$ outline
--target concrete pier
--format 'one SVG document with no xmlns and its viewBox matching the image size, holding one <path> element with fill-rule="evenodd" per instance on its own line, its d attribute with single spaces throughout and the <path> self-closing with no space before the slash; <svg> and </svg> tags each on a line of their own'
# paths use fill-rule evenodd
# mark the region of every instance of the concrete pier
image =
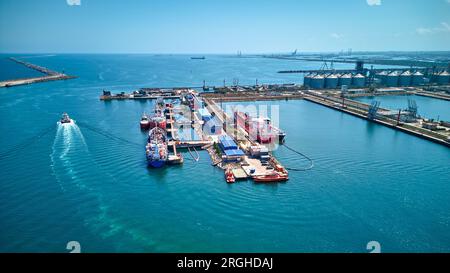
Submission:
<svg viewBox="0 0 450 273">
<path fill-rule="evenodd" d="M 204 99 L 206 107 L 210 113 L 214 113 L 217 118 L 224 124 L 227 124 L 226 129 L 226 134 L 234 139 L 240 149 L 242 149 L 245 153 L 241 162 L 237 163 L 228 163 L 222 164 L 221 168 L 225 170 L 230 169 L 237 180 L 249 178 L 257 179 L 258 178 L 273 175 L 274 173 L 285 177 L 287 181 L 288 177 L 288 173 L 278 160 L 269 152 L 269 159 L 268 163 L 264 163 L 258 158 L 250 156 L 250 147 L 260 145 L 256 141 L 252 140 L 247 132 L 241 126 L 234 124 L 234 120 L 218 106 L 214 100 L 210 99 Z"/>
<path fill-rule="evenodd" d="M 369 105 L 363 103 L 350 100 L 344 100 L 344 106 L 341 102 L 339 98 L 323 96 L 312 93 L 307 93 L 304 99 L 311 102 L 322 105 L 335 110 L 350 114 L 354 116 L 380 124 L 390 128 L 394 129 L 431 141 L 445 146 L 450 147 L 450 129 L 440 133 L 421 127 L 422 121 L 418 123 L 400 123 L 395 120 L 380 115 L 376 118 L 372 119 L 368 119 L 368 111 Z M 387 109 L 380 109 L 383 111 L 390 111 Z"/>
<path fill-rule="evenodd" d="M 450 101 L 450 95 L 444 93 L 440 93 L 424 91 L 419 91 L 414 93 L 416 94 L 415 95 L 427 97 L 449 101 Z"/>
<path fill-rule="evenodd" d="M 228 102 L 251 101 L 263 101 L 282 100 L 303 99 L 303 93 L 299 91 L 294 92 L 270 93 L 247 92 L 226 94 L 214 93 L 201 93 L 201 97 L 221 102 Z"/>
<path fill-rule="evenodd" d="M 51 70 L 47 68 L 39 66 L 11 57 L 10 60 L 34 70 L 38 71 L 44 74 L 46 76 L 29 78 L 8 80 L 0 82 L 0 87 L 11 87 L 21 85 L 31 84 L 35 83 L 51 81 L 71 79 L 76 78 L 75 76 L 71 76 Z"/>
</svg>

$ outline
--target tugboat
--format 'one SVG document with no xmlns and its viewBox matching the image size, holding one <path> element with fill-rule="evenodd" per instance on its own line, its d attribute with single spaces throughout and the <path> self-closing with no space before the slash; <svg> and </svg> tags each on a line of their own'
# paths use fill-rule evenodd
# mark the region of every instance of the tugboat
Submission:
<svg viewBox="0 0 450 273">
<path fill-rule="evenodd" d="M 231 169 L 230 168 L 227 168 L 226 172 L 225 170 L 225 178 L 227 183 L 235 183 L 235 179 L 234 174 L 233 174 Z"/>
<path fill-rule="evenodd" d="M 140 128 L 144 130 L 148 130 L 150 127 L 150 121 L 148 117 L 144 112 L 143 114 L 140 121 Z"/>
<path fill-rule="evenodd" d="M 61 124 L 72 124 L 73 122 L 73 121 L 69 116 L 67 113 L 63 113 L 61 118 L 60 121 Z"/>
<path fill-rule="evenodd" d="M 289 179 L 287 174 L 286 174 L 275 172 L 264 175 L 254 176 L 253 179 L 256 182 L 268 183 L 269 182 L 284 182 L 288 180 Z"/>
<path fill-rule="evenodd" d="M 149 167 L 157 168 L 161 168 L 165 165 L 168 158 L 167 137 L 165 132 L 162 128 L 156 127 L 149 132 L 148 140 L 146 147 L 146 154 L 147 162 Z"/>
</svg>

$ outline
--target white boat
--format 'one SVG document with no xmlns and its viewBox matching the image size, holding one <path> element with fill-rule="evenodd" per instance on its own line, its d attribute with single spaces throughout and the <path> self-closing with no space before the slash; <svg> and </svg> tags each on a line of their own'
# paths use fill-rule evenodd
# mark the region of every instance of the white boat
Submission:
<svg viewBox="0 0 450 273">
<path fill-rule="evenodd" d="M 67 113 L 63 113 L 62 118 L 61 116 L 60 123 L 63 124 L 72 124 L 73 122 L 73 121 L 69 116 Z"/>
</svg>

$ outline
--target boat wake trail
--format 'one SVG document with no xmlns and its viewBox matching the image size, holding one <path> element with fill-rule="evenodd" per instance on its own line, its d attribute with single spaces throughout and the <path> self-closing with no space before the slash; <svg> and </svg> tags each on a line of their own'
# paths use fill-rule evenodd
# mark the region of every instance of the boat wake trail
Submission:
<svg viewBox="0 0 450 273">
<path fill-rule="evenodd" d="M 109 193 L 114 194 L 114 189 L 120 185 L 113 177 L 104 171 L 96 162 L 94 158 L 91 154 L 83 134 L 79 127 L 74 123 L 70 124 L 59 124 L 56 133 L 50 156 L 51 160 L 51 166 L 53 173 L 63 192 L 67 199 L 74 201 L 78 212 L 84 219 L 84 224 L 95 233 L 106 239 L 121 235 L 128 234 L 130 238 L 134 238 L 149 245 L 153 244 L 149 239 L 142 235 L 141 231 L 129 226 L 118 218 L 114 216 L 111 207 L 113 198 L 107 198 Z"/>
<path fill-rule="evenodd" d="M 0 159 L 1 159 L 14 155 L 16 155 L 21 151 L 25 149 L 29 149 L 31 145 L 35 144 L 45 136 L 54 130 L 54 126 L 53 125 L 47 128 L 46 128 L 32 137 L 28 138 L 16 145 L 11 147 L 7 150 L 3 152 L 0 152 Z"/>
<path fill-rule="evenodd" d="M 60 185 L 62 190 L 65 191 L 62 181 L 68 181 L 68 177 L 72 180 L 76 180 L 75 173 L 72 164 L 70 160 L 70 154 L 73 150 L 78 148 L 76 142 L 75 144 L 72 136 L 75 129 L 76 124 L 64 124 L 58 123 L 57 128 L 56 134 L 52 148 L 52 152 L 50 156 L 51 162 L 51 166 L 53 174 Z"/>
<path fill-rule="evenodd" d="M 64 191 L 64 189 L 59 178 L 56 174 L 55 169 L 55 157 L 57 156 L 57 152 L 58 148 L 60 145 L 58 142 L 62 139 L 63 139 L 61 135 L 64 128 L 59 122 L 58 124 L 56 134 L 53 145 L 52 146 L 52 152 L 50 155 L 51 165 L 52 173 L 55 177 L 57 181 L 60 185 L 62 190 Z"/>
</svg>

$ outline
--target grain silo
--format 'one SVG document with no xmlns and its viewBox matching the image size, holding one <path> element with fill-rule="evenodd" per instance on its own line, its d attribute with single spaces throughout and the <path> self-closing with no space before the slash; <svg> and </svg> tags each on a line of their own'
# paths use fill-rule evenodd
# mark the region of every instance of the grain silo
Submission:
<svg viewBox="0 0 450 273">
<path fill-rule="evenodd" d="M 412 78 L 412 85 L 414 86 L 418 86 L 423 84 L 424 80 L 424 74 L 420 73 L 422 72 L 416 71 L 418 72 L 413 73 Z"/>
<path fill-rule="evenodd" d="M 399 77 L 399 86 L 410 86 L 412 81 L 412 75 L 410 71 L 404 71 Z"/>
<path fill-rule="evenodd" d="M 365 76 L 361 74 L 356 74 L 358 75 L 353 76 L 352 82 L 352 86 L 357 87 L 364 87 L 366 83 L 366 78 Z"/>
<path fill-rule="evenodd" d="M 386 84 L 387 76 L 389 73 L 386 71 L 382 71 L 379 73 L 377 73 L 375 77 L 380 80 L 381 85 L 385 85 Z"/>
<path fill-rule="evenodd" d="M 339 79 L 339 86 L 341 86 L 345 85 L 349 87 L 350 85 L 351 87 L 352 81 L 352 74 L 350 73 L 346 74 L 342 74 L 340 78 Z"/>
<path fill-rule="evenodd" d="M 436 78 L 436 82 L 439 84 L 449 84 L 450 80 L 450 73 L 446 72 L 448 71 L 444 71 L 440 73 L 439 73 Z"/>
<path fill-rule="evenodd" d="M 313 75 L 312 73 L 309 73 L 305 75 L 304 78 L 304 86 L 308 87 L 310 86 L 310 82 Z"/>
<path fill-rule="evenodd" d="M 396 71 L 393 72 L 387 75 L 386 80 L 386 81 L 385 85 L 389 87 L 397 87 L 399 82 L 399 73 Z"/>
<path fill-rule="evenodd" d="M 335 74 L 329 74 L 325 79 L 325 86 L 326 88 L 335 89 L 338 87 L 338 80 L 339 80 L 337 75 Z"/>
<path fill-rule="evenodd" d="M 318 74 L 311 78 L 310 83 L 310 87 L 312 88 L 319 89 L 323 89 L 325 85 L 325 79 L 323 74 Z"/>
</svg>

